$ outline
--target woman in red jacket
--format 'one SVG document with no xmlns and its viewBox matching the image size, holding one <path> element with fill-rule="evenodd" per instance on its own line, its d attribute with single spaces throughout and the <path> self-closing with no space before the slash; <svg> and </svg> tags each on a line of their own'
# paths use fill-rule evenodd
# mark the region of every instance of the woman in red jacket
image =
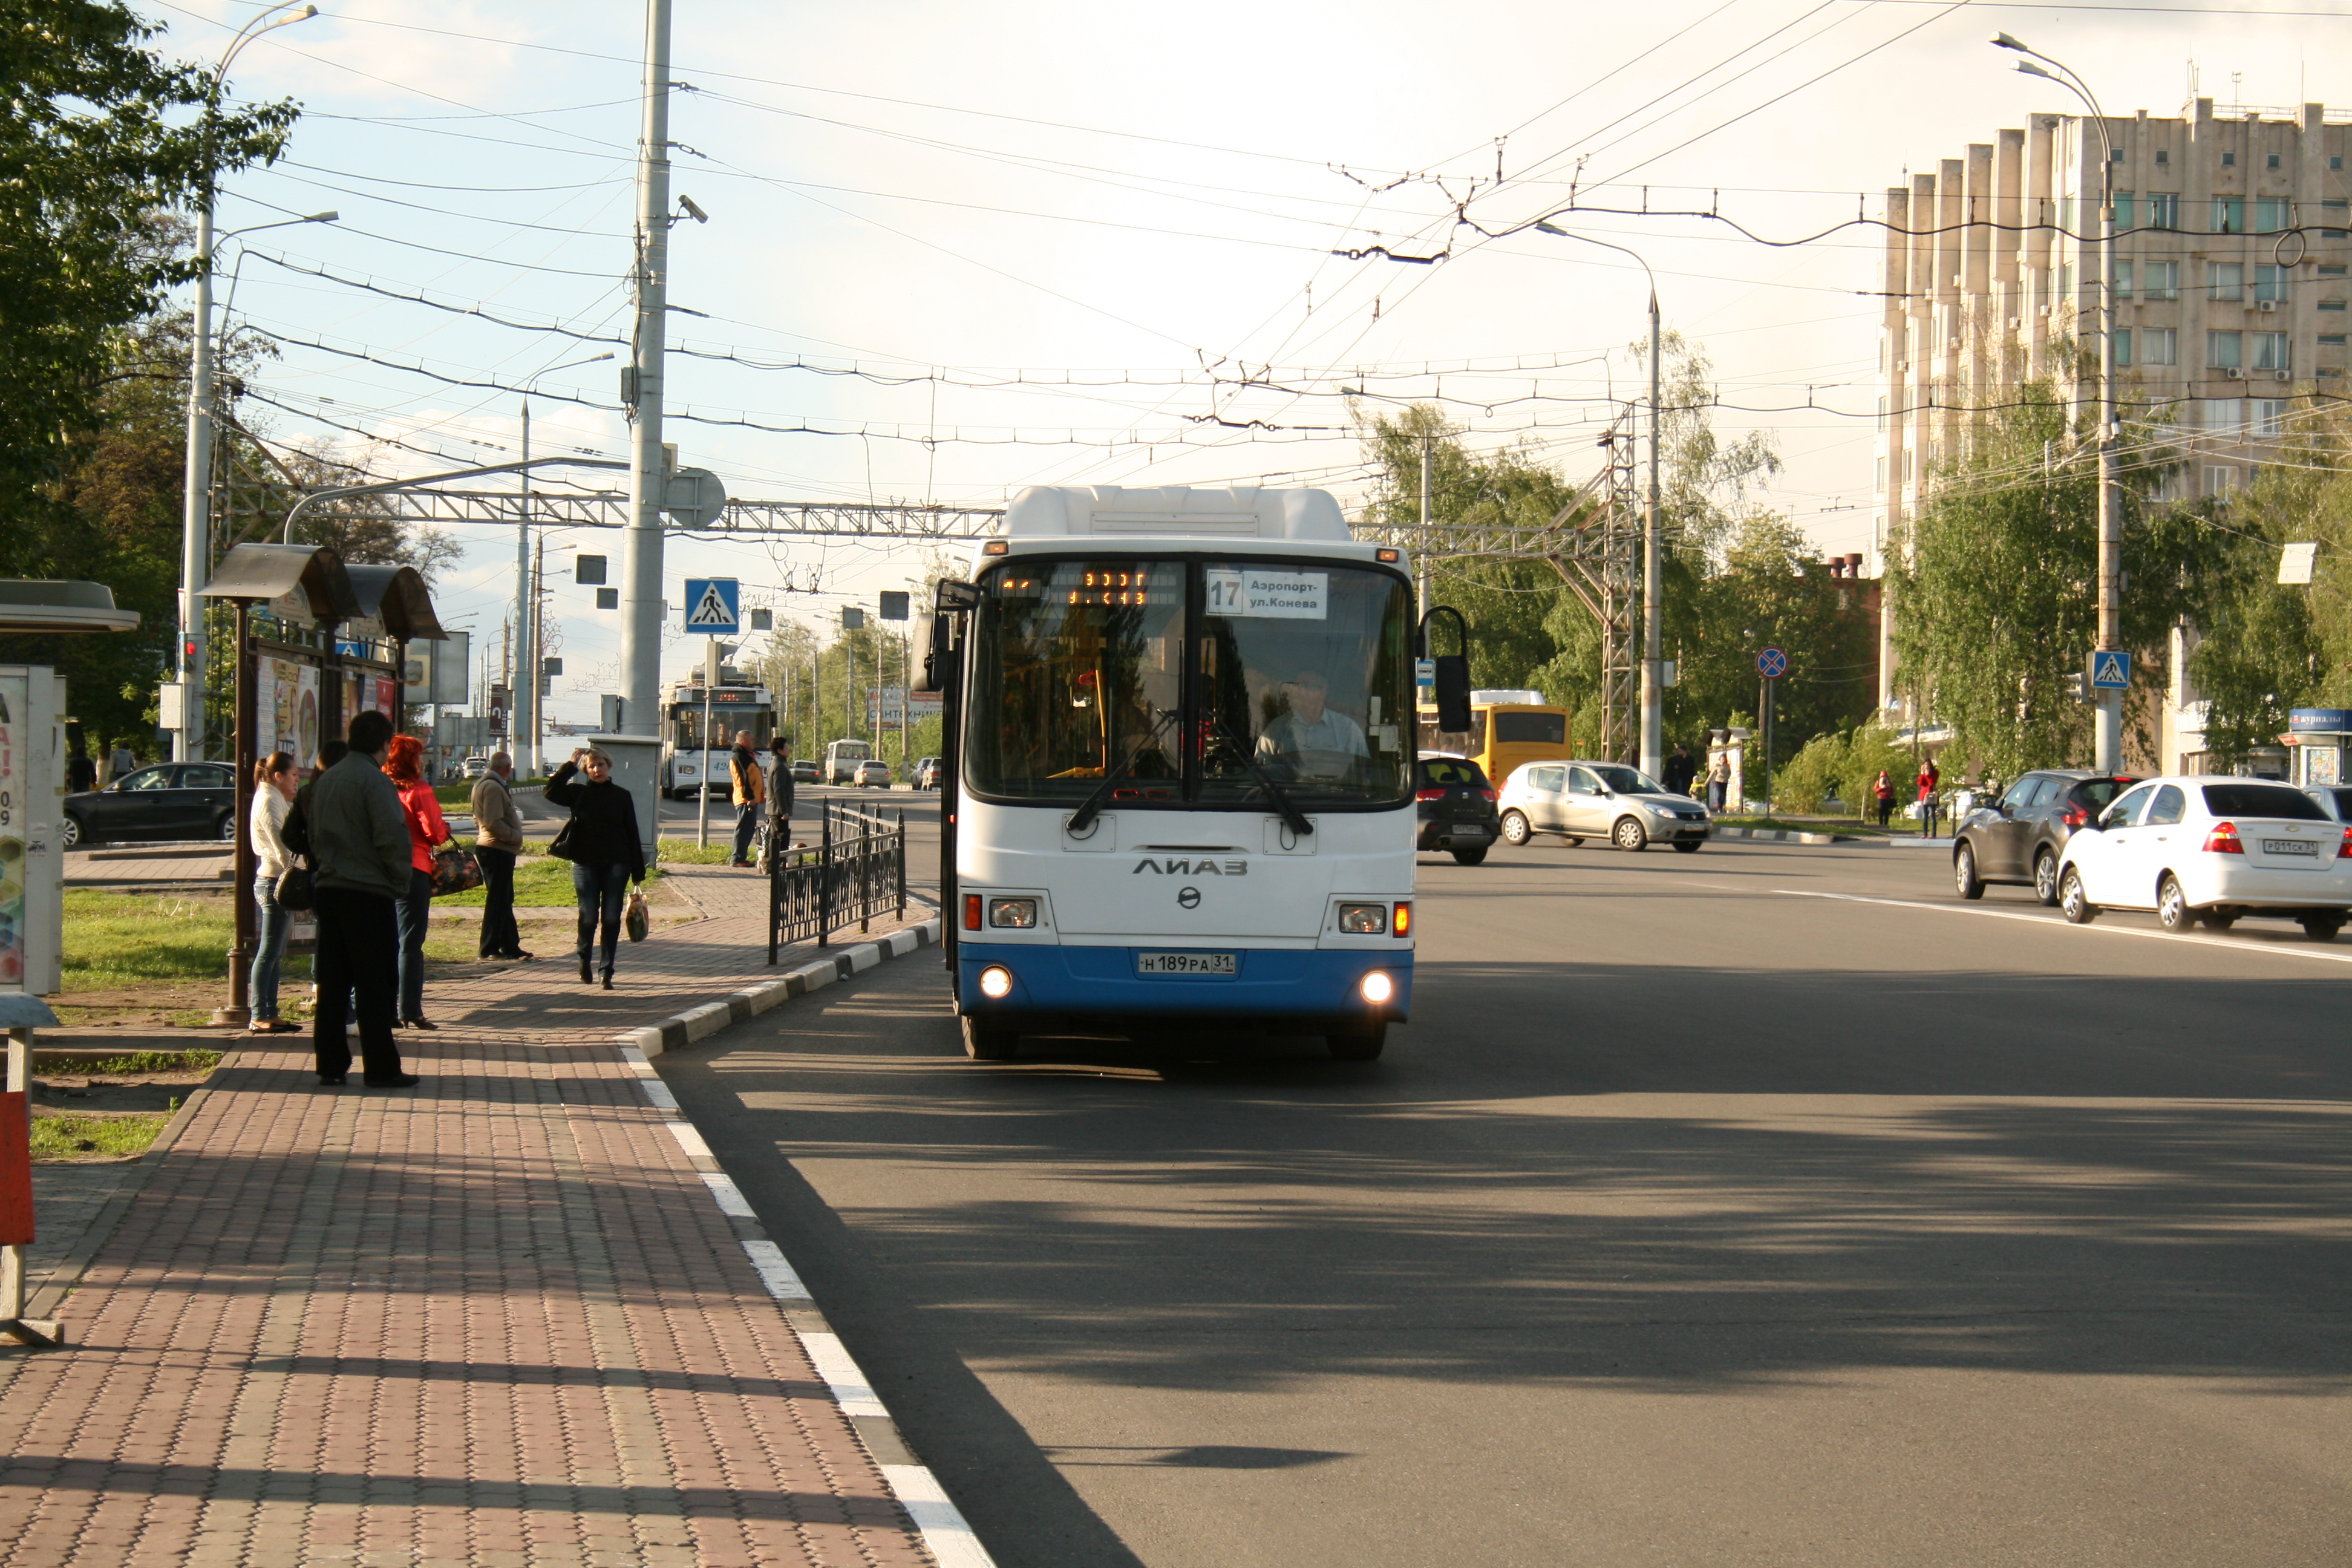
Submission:
<svg viewBox="0 0 2352 1568">
<path fill-rule="evenodd" d="M 383 770 L 397 788 L 409 830 L 412 870 L 408 896 L 395 906 L 400 942 L 398 967 L 398 1026 L 430 1030 L 438 1027 L 423 1017 L 424 947 L 433 888 L 434 849 L 452 838 L 432 785 L 423 778 L 423 742 L 414 736 L 395 735 L 391 741 Z"/>
</svg>

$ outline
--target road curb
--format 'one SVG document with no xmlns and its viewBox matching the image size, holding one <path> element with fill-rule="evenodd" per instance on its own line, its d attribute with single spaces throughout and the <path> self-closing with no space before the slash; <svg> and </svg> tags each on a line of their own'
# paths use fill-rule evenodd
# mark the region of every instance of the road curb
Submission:
<svg viewBox="0 0 2352 1568">
<path fill-rule="evenodd" d="M 614 1042 L 664 1126 L 711 1194 L 762 1285 L 796 1333 L 812 1364 L 872 1458 L 886 1485 L 910 1518 L 929 1552 L 941 1568 L 994 1568 L 993 1560 L 936 1476 L 910 1448 L 886 1405 L 788 1259 L 655 1068 L 651 1058 L 803 995 L 940 941 L 940 919 L 936 917 L 871 942 L 859 943 L 765 983 L 648 1026 L 614 1036 Z"/>
<path fill-rule="evenodd" d="M 768 1012 L 786 1001 L 871 969 L 884 962 L 940 942 L 940 919 L 935 917 L 877 939 L 843 947 L 782 974 L 777 979 L 742 989 L 649 1025 L 613 1035 L 614 1044 L 638 1051 L 649 1058 L 698 1041 L 733 1025 Z"/>
<path fill-rule="evenodd" d="M 1726 839 L 1788 843 L 1816 847 L 1839 846 L 1885 847 L 1894 841 L 1889 838 L 1859 835 L 1842 835 L 1780 830 L 1759 830 L 1733 827 L 1717 827 L 1712 837 Z"/>
</svg>

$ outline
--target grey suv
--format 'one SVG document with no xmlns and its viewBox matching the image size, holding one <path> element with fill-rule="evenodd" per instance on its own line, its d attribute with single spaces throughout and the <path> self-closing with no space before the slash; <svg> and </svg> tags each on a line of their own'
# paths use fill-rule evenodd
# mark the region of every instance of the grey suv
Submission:
<svg viewBox="0 0 2352 1568">
<path fill-rule="evenodd" d="M 2066 843 L 2074 831 L 2095 819 L 2136 777 L 2080 770 L 2052 769 L 2028 773 L 2013 783 L 1997 804 L 1974 810 L 1957 830 L 1953 852 L 1955 888 L 1962 899 L 1976 900 L 1990 883 L 2031 885 L 2040 903 L 2054 907 L 2059 898 L 2058 871 Z"/>
</svg>

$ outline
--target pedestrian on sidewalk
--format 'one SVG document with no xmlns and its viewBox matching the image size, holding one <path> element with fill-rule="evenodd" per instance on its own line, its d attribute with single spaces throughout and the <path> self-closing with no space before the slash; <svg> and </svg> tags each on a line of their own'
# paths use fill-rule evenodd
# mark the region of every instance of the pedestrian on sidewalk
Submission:
<svg viewBox="0 0 2352 1568">
<path fill-rule="evenodd" d="M 794 789 L 791 767 L 791 747 L 788 739 L 779 736 L 772 741 L 765 776 L 772 844 L 780 851 L 789 839 L 790 823 L 794 799 Z"/>
<path fill-rule="evenodd" d="M 391 741 L 383 772 L 396 785 L 409 839 L 410 876 L 405 895 L 397 905 L 399 944 L 397 1026 L 429 1030 L 438 1028 L 423 1016 L 424 946 L 430 917 L 435 850 L 452 837 L 433 787 L 425 775 L 423 742 L 415 736 L 396 735 Z"/>
<path fill-rule="evenodd" d="M 404 1070 L 393 1030 L 399 946 L 394 905 L 408 893 L 412 866 L 407 822 L 397 788 L 381 769 L 394 738 L 392 721 L 372 709 L 351 721 L 348 752 L 305 787 L 306 844 L 313 865 L 318 936 L 319 1001 L 313 1026 L 317 1068 L 322 1084 L 345 1083 L 351 1059 L 346 1019 L 355 1016 L 361 1037 L 364 1083 L 372 1087 L 409 1087 L 419 1080 Z"/>
<path fill-rule="evenodd" d="M 291 913 L 281 908 L 277 896 L 278 883 L 293 860 L 282 834 L 299 781 L 294 756 L 277 751 L 256 763 L 254 797 L 250 807 L 248 838 L 257 861 L 254 894 L 260 913 L 257 946 L 249 971 L 250 1031 L 257 1034 L 292 1032 L 298 1026 L 280 1017 L 278 989 Z"/>
<path fill-rule="evenodd" d="M 1934 837 L 1940 774 L 1932 755 L 1923 755 L 1916 779 L 1917 797 L 1922 836 Z"/>
<path fill-rule="evenodd" d="M 135 754 L 127 744 L 118 743 L 110 752 L 109 764 L 108 783 L 125 776 L 139 766 Z"/>
<path fill-rule="evenodd" d="M 510 792 L 513 769 L 510 755 L 503 750 L 490 756 L 488 772 L 473 784 L 470 805 L 478 828 L 477 858 L 484 871 L 486 903 L 478 945 L 478 955 L 486 959 L 529 962 L 534 955 L 521 949 L 514 909 L 514 869 L 525 845 L 522 818 Z"/>
<path fill-rule="evenodd" d="M 1665 761 L 1664 768 L 1665 789 L 1672 794 L 1688 795 L 1696 770 L 1696 764 L 1684 744 L 1677 742 L 1672 756 Z"/>
<path fill-rule="evenodd" d="M 751 866 L 751 845 L 758 826 L 766 792 L 763 773 L 752 747 L 752 737 L 748 731 L 738 731 L 730 755 L 731 798 L 738 813 L 730 865 L 740 868 Z"/>
<path fill-rule="evenodd" d="M 1875 802 L 1878 826 L 1884 829 L 1889 825 L 1895 800 L 1895 792 L 1886 770 L 1881 769 L 1873 786 L 1873 794 Z"/>
<path fill-rule="evenodd" d="M 1711 762 L 1707 775 L 1707 794 L 1706 804 L 1710 813 L 1721 813 L 1724 809 L 1730 776 L 1727 751 L 1718 751 Z"/>
<path fill-rule="evenodd" d="M 578 905 L 577 953 L 582 983 L 594 981 L 592 965 L 600 934 L 603 989 L 613 990 L 614 967 L 625 895 L 630 882 L 643 883 L 646 870 L 631 794 L 611 781 L 611 756 L 595 748 L 580 748 L 551 776 L 544 792 L 550 802 L 570 808 L 572 818 L 550 847 L 550 855 L 571 861 Z"/>
</svg>

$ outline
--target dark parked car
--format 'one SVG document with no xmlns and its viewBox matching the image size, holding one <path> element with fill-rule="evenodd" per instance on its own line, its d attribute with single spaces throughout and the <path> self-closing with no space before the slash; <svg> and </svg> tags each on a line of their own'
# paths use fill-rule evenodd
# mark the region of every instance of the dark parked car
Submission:
<svg viewBox="0 0 2352 1568">
<path fill-rule="evenodd" d="M 1497 805 L 1499 795 L 1475 762 L 1452 755 L 1424 754 L 1415 763 L 1417 850 L 1448 850 L 1461 865 L 1473 866 L 1482 863 L 1500 832 Z"/>
<path fill-rule="evenodd" d="M 103 789 L 68 795 L 63 803 L 65 821 L 62 837 L 67 848 L 120 840 L 235 839 L 236 804 L 233 770 L 222 763 L 189 763 L 152 765 L 126 773 Z"/>
<path fill-rule="evenodd" d="M 2012 784 L 1998 804 L 1973 811 L 1958 828 L 1953 851 L 1955 885 L 1962 899 L 1978 899 L 1987 884 L 2030 884 L 2041 904 L 2055 907 L 2059 896 L 2058 871 L 2066 843 L 2075 831 L 2093 820 L 2136 778 L 2082 770 L 2043 770 L 2025 774 Z"/>
<path fill-rule="evenodd" d="M 941 786 L 943 773 L 942 760 L 935 756 L 918 759 L 911 771 L 909 779 L 913 788 L 919 790 L 939 790 Z"/>
</svg>

